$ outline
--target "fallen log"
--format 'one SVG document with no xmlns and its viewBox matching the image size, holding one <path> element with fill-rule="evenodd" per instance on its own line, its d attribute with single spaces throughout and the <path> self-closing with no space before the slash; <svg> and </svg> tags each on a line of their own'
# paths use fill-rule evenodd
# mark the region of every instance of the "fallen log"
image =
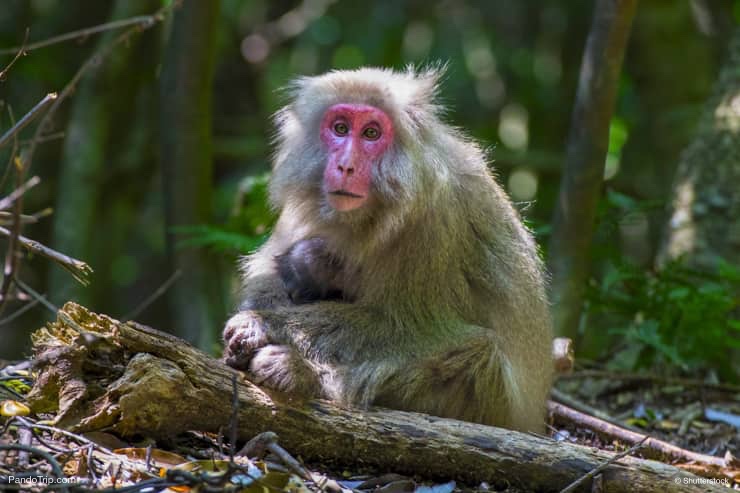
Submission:
<svg viewBox="0 0 740 493">
<path fill-rule="evenodd" d="M 430 479 L 455 479 L 474 486 L 484 481 L 494 484 L 508 483 L 523 491 L 557 491 L 612 458 L 614 454 L 586 447 L 553 441 L 549 438 L 408 412 L 379 409 L 368 410 L 344 409 L 323 401 L 300 402 L 283 395 L 263 390 L 247 380 L 244 376 L 174 336 L 131 322 L 121 323 L 106 316 L 96 314 L 70 302 L 58 314 L 58 320 L 32 334 L 37 379 L 28 399 L 35 412 L 56 412 L 56 424 L 76 432 L 111 431 L 125 437 L 138 436 L 165 437 L 187 430 L 228 431 L 233 402 L 232 384 L 235 374 L 239 440 L 246 440 L 266 430 L 277 432 L 282 446 L 308 461 L 319 461 L 345 467 L 372 466 L 382 470 L 418 475 Z M 598 478 L 605 492 L 723 491 L 698 477 L 662 463 L 626 457 L 605 467 Z M 589 491 L 589 480 L 581 490 Z"/>
</svg>

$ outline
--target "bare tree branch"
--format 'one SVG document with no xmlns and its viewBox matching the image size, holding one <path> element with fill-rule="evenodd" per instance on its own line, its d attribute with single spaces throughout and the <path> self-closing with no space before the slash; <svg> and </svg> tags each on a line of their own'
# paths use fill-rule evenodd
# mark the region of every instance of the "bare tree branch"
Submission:
<svg viewBox="0 0 740 493">
<path fill-rule="evenodd" d="M 33 50 L 72 40 L 86 38 L 94 34 L 128 27 L 133 25 L 141 28 L 146 29 L 162 20 L 157 18 L 157 14 L 145 16 L 138 16 L 120 20 L 109 22 L 91 27 L 73 31 L 59 35 L 43 40 L 26 45 L 25 40 L 23 45 L 19 47 L 13 47 L 0 50 L 0 55 L 5 55 L 17 52 L 20 54 L 27 53 Z M 28 36 L 28 29 L 26 36 Z"/>
<path fill-rule="evenodd" d="M 29 189 L 37 185 L 41 181 L 38 176 L 34 176 L 25 183 L 12 192 L 7 196 L 0 200 L 0 210 L 6 209 L 10 206 Z"/>
<path fill-rule="evenodd" d="M 94 270 L 86 263 L 56 251 L 36 241 L 23 236 L 18 236 L 18 240 L 23 247 L 32 252 L 45 257 L 57 263 L 72 274 L 77 281 L 86 286 L 90 284 L 88 277 Z M 0 235 L 10 236 L 12 232 L 6 228 L 0 226 Z"/>
<path fill-rule="evenodd" d="M 148 297 L 133 310 L 127 314 L 121 319 L 125 321 L 131 320 L 137 317 L 149 306 L 160 297 L 182 276 L 182 269 L 178 269 Z"/>
<path fill-rule="evenodd" d="M 16 51 L 15 57 L 11 61 L 0 73 L 0 82 L 2 82 L 10 69 L 20 57 L 26 55 L 26 44 L 28 39 L 29 33 L 28 27 L 25 32 L 24 39 L 22 44 Z M 11 54 L 13 51 L 11 49 Z"/>
<path fill-rule="evenodd" d="M 53 92 L 48 94 L 27 113 L 0 138 L 0 147 L 7 145 L 15 135 L 16 135 L 25 127 L 40 115 L 44 109 L 52 103 L 57 97 L 56 93 Z"/>
</svg>

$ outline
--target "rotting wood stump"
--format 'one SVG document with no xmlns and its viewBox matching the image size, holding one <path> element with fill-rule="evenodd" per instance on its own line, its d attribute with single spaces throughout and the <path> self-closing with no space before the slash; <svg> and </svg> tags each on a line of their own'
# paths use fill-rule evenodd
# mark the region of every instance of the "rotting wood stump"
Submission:
<svg viewBox="0 0 740 493">
<path fill-rule="evenodd" d="M 557 491 L 609 459 L 614 454 L 592 448 L 555 441 L 545 437 L 415 413 L 381 409 L 363 410 L 347 409 L 322 401 L 298 402 L 278 393 L 265 391 L 234 370 L 178 338 L 133 322 L 122 323 L 70 302 L 59 311 L 57 321 L 35 332 L 32 337 L 38 377 L 29 398 L 34 412 L 57 412 L 56 425 L 78 432 L 111 431 L 125 437 L 138 436 L 165 437 L 187 430 L 228 431 L 233 404 L 232 380 L 237 374 L 238 434 L 242 441 L 269 430 L 277 433 L 282 446 L 307 461 L 320 461 L 342 467 L 373 466 L 380 470 L 419 475 L 428 479 L 458 480 L 475 486 L 483 481 L 499 485 L 502 480 L 523 491 Z M 603 492 L 724 491 L 720 487 L 698 483 L 702 479 L 663 463 L 626 457 L 608 466 L 602 473 Z M 591 491 L 588 481 L 580 491 Z"/>
</svg>

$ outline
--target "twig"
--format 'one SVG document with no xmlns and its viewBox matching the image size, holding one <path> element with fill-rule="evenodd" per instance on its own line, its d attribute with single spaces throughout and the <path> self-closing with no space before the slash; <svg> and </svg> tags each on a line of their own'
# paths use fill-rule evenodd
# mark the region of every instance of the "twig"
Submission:
<svg viewBox="0 0 740 493">
<path fill-rule="evenodd" d="M 93 273 L 93 269 L 86 263 L 56 251 L 36 241 L 23 236 L 19 236 L 18 240 L 22 246 L 28 250 L 51 260 L 57 263 L 72 274 L 77 281 L 86 286 L 89 285 L 89 281 L 88 276 Z M 11 231 L 4 227 L 0 226 L 0 235 L 10 236 Z"/>
<path fill-rule="evenodd" d="M 0 450 L 15 450 L 27 452 L 40 457 L 47 461 L 50 466 L 55 477 L 61 479 L 65 477 L 62 471 L 62 469 L 58 461 L 50 454 L 38 448 L 20 444 L 0 444 Z M 62 483 L 58 487 L 59 491 L 66 493 L 70 490 Z"/>
<path fill-rule="evenodd" d="M 7 324 L 19 317 L 26 312 L 31 309 L 39 303 L 40 303 L 40 299 L 34 299 L 26 304 L 21 306 L 20 308 L 1 320 L 0 321 L 0 326 Z M 44 298 L 46 297 L 42 296 Z"/>
<path fill-rule="evenodd" d="M 26 427 L 57 433 L 72 439 L 80 443 L 91 446 L 100 451 L 106 454 L 113 455 L 117 455 L 111 450 L 88 439 L 83 436 L 55 426 L 41 424 L 32 422 L 25 418 L 18 416 L 12 418 Z"/>
<path fill-rule="evenodd" d="M 312 480 L 310 473 L 294 458 L 283 448 L 278 443 L 278 437 L 274 432 L 268 431 L 260 433 L 247 442 L 236 455 L 249 457 L 262 458 L 269 451 L 276 455 L 288 468 L 301 477 L 308 480 Z"/>
<path fill-rule="evenodd" d="M 12 215 L 11 219 L 4 265 L 2 283 L 0 286 L 0 314 L 3 311 L 9 298 L 8 295 L 19 265 L 19 257 L 17 253 L 18 246 L 22 225 L 20 218 L 22 213 L 22 208 L 23 192 L 29 188 L 28 184 L 23 183 L 25 171 L 22 160 L 15 158 L 14 162 L 16 166 L 16 189 L 12 195 L 14 195 L 12 202 Z M 14 143 L 13 150 L 16 151 L 18 146 L 17 141 L 17 132 L 12 135 Z M 29 183 L 34 182 L 33 178 Z M 37 107 L 41 106 L 41 102 Z M 18 127 L 17 123 L 14 127 Z"/>
<path fill-rule="evenodd" d="M 551 401 L 548 404 L 549 413 L 563 421 L 572 422 L 589 429 L 602 436 L 612 440 L 616 439 L 623 442 L 634 444 L 644 441 L 644 448 L 643 455 L 648 458 L 663 460 L 668 457 L 684 461 L 691 461 L 725 467 L 725 462 L 723 458 L 697 453 L 649 436 L 645 434 L 632 431 L 612 424 L 595 417 L 570 408 L 562 404 Z"/>
<path fill-rule="evenodd" d="M 18 443 L 25 446 L 31 447 L 33 440 L 33 431 L 26 428 L 18 430 Z M 20 451 L 17 460 L 18 466 L 23 469 L 27 468 L 29 464 L 30 456 L 28 452 L 24 451 Z"/>
<path fill-rule="evenodd" d="M 178 269 L 148 297 L 133 310 L 122 318 L 122 321 L 128 321 L 133 319 L 139 315 L 155 301 L 161 296 L 182 276 L 182 269 Z"/>
<path fill-rule="evenodd" d="M 120 20 L 109 22 L 91 27 L 69 32 L 26 45 L 24 40 L 24 45 L 20 47 L 12 47 L 0 50 L 0 55 L 7 55 L 22 50 L 27 52 L 52 45 L 76 39 L 86 38 L 91 35 L 135 25 L 139 26 L 143 28 L 147 28 L 156 23 L 157 19 L 151 14 L 146 16 L 138 16 Z"/>
<path fill-rule="evenodd" d="M 26 45 L 28 38 L 29 34 L 29 30 L 27 27 L 26 29 L 23 42 L 21 46 L 17 49 L 14 57 L 11 61 L 0 73 L 0 82 L 2 82 L 10 69 L 20 57 L 26 54 Z M 11 49 L 11 54 L 13 51 Z"/>
<path fill-rule="evenodd" d="M 586 474 L 582 476 L 560 491 L 560 493 L 568 493 L 574 491 L 579 485 L 592 478 L 604 470 L 610 465 L 624 457 L 632 454 L 642 447 L 644 443 L 648 438 L 647 436 L 638 443 L 631 447 L 631 448 L 616 455 L 611 458 Z"/>
<path fill-rule="evenodd" d="M 572 397 L 556 388 L 552 388 L 551 391 L 551 396 L 553 400 L 581 412 L 595 417 L 603 421 L 611 424 L 615 426 L 626 428 L 636 432 L 641 432 L 637 428 L 632 427 L 609 415 Z"/>
<path fill-rule="evenodd" d="M 51 133 L 38 138 L 37 142 L 40 143 L 46 142 L 54 140 L 63 139 L 66 135 L 64 131 L 57 132 Z M 24 146 L 30 144 L 33 139 L 25 139 L 20 141 L 20 145 Z"/>
<path fill-rule="evenodd" d="M 21 222 L 24 224 L 34 224 L 38 222 L 40 216 L 23 214 L 20 217 Z M 12 219 L 12 213 L 5 211 L 0 211 L 0 224 L 7 224 L 7 220 Z"/>
<path fill-rule="evenodd" d="M 0 210 L 6 209 L 11 205 L 21 196 L 28 190 L 33 187 L 40 183 L 41 179 L 37 176 L 34 176 L 25 183 L 16 189 L 7 196 L 0 200 Z"/>
<path fill-rule="evenodd" d="M 54 102 L 58 98 L 57 93 L 53 92 L 48 94 L 27 113 L 12 127 L 4 134 L 0 138 L 0 147 L 7 145 L 15 135 L 19 133 L 24 128 L 41 114 L 45 108 Z"/>
<path fill-rule="evenodd" d="M 670 385 L 680 385 L 690 387 L 708 388 L 728 392 L 740 392 L 740 385 L 735 385 L 727 383 L 718 383 L 708 382 L 698 379 L 693 379 L 677 377 L 660 376 L 660 375 L 632 373 L 621 373 L 603 370 L 582 370 L 573 373 L 559 376 L 560 380 L 561 379 L 605 378 L 603 379 L 634 381 L 647 381 L 660 383 Z"/>
<path fill-rule="evenodd" d="M 8 157 L 8 161 L 6 166 L 0 179 L 0 189 L 4 189 L 6 181 L 16 161 L 18 152 L 19 146 L 17 135 L 13 137 L 13 145 Z M 12 106 L 8 105 L 8 113 L 11 125 L 11 126 L 15 126 L 16 122 L 12 108 Z"/>
<path fill-rule="evenodd" d="M 59 311 L 59 308 L 46 299 L 47 298 L 39 293 L 19 279 L 15 279 L 13 282 L 25 292 L 30 295 L 44 306 L 50 311 L 55 314 L 60 313 L 58 314 L 64 313 Z M 71 325 L 73 328 L 78 329 L 82 333 L 86 332 L 80 328 L 78 324 L 73 322 Z M 66 323 L 66 317 L 65 320 Z"/>
<path fill-rule="evenodd" d="M 81 335 L 86 338 L 92 338 L 97 337 L 89 331 L 83 328 L 65 312 L 47 300 L 45 296 L 42 295 L 21 280 L 16 278 L 13 282 L 22 290 L 37 300 L 49 310 L 53 313 L 65 324 L 77 331 Z"/>
</svg>

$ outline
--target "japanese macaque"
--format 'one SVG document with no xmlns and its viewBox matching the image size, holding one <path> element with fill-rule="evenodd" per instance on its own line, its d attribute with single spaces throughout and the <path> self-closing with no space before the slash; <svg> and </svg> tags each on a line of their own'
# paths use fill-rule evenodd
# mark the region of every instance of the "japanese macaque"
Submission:
<svg viewBox="0 0 740 493">
<path fill-rule="evenodd" d="M 340 285 L 342 269 L 340 260 L 326 249 L 324 241 L 320 238 L 310 238 L 296 243 L 286 252 L 276 257 L 278 272 L 284 284 L 289 298 L 296 304 L 320 300 L 343 298 Z"/>
<path fill-rule="evenodd" d="M 376 405 L 528 431 L 541 431 L 552 370 L 552 339 L 543 271 L 534 242 L 502 188 L 495 181 L 480 147 L 441 120 L 442 109 L 435 101 L 439 71 L 361 69 L 299 79 L 292 87 L 292 102 L 277 115 L 277 147 L 269 197 L 281 216 L 266 245 L 244 260 L 244 299 L 239 312 L 229 320 L 224 331 L 226 363 L 249 372 L 254 382 L 299 396 L 329 399 L 343 405 Z"/>
</svg>

